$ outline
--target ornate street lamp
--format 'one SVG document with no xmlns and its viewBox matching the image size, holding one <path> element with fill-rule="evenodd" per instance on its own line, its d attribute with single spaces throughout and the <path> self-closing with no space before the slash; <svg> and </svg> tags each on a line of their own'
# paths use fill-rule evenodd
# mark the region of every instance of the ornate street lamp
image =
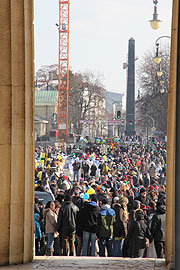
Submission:
<svg viewBox="0 0 180 270">
<path fill-rule="evenodd" d="M 163 72 L 162 72 L 160 63 L 159 62 L 159 67 L 157 72 L 157 76 L 160 77 L 162 76 Z"/>
<path fill-rule="evenodd" d="M 161 94 L 165 92 L 164 87 L 162 85 L 160 88 L 160 92 Z"/>
<path fill-rule="evenodd" d="M 157 8 L 158 0 L 153 0 L 154 8 L 154 10 L 153 19 L 149 21 L 152 28 L 154 30 L 158 29 L 160 25 L 160 21 L 161 22 L 158 18 Z"/>
<path fill-rule="evenodd" d="M 161 58 L 164 56 L 168 56 L 167 55 L 163 55 L 159 54 L 159 42 L 158 41 L 163 38 L 167 38 L 171 39 L 171 37 L 169 36 L 162 36 L 158 38 L 155 43 L 156 47 L 156 54 L 154 58 L 154 61 L 157 65 L 158 64 L 161 62 Z"/>
<path fill-rule="evenodd" d="M 141 98 L 140 94 L 140 90 L 138 90 L 138 94 L 137 99 L 140 100 Z"/>
<path fill-rule="evenodd" d="M 158 64 L 161 62 L 161 57 L 159 55 L 159 43 L 156 43 L 156 56 L 154 57 L 154 61 L 157 65 Z"/>
<path fill-rule="evenodd" d="M 164 85 L 164 81 L 161 77 L 160 81 L 160 85 Z"/>
</svg>

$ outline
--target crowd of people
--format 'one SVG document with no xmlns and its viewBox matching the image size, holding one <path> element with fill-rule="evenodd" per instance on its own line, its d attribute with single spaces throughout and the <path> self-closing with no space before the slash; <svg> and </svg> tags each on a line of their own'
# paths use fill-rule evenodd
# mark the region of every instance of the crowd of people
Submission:
<svg viewBox="0 0 180 270">
<path fill-rule="evenodd" d="M 35 152 L 35 190 L 50 192 L 55 199 L 47 202 L 45 206 L 42 200 L 35 199 L 35 255 L 89 256 L 128 257 L 136 258 L 149 257 L 163 258 L 165 251 L 165 225 L 166 203 L 166 147 L 165 143 L 160 141 L 150 142 L 146 145 L 129 139 L 128 143 L 122 143 L 118 145 L 109 146 L 106 152 L 102 152 L 101 147 L 97 145 L 91 145 L 80 151 L 72 147 L 54 147 L 50 146 L 45 148 L 41 147 L 37 148 Z"/>
</svg>

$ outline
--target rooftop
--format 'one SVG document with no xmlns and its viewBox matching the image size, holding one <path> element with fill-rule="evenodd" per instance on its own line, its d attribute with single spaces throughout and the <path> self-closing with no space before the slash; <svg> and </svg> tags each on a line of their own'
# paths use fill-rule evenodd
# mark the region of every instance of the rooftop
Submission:
<svg viewBox="0 0 180 270">
<path fill-rule="evenodd" d="M 35 105 L 56 105 L 58 102 L 58 91 L 50 91 L 52 90 L 48 91 L 36 90 L 35 93 Z"/>
</svg>

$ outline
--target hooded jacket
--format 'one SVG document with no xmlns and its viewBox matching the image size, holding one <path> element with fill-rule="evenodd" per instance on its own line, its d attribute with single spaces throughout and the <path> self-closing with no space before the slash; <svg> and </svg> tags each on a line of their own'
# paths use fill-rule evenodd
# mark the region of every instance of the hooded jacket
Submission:
<svg viewBox="0 0 180 270">
<path fill-rule="evenodd" d="M 98 216 L 97 232 L 97 236 L 100 237 L 104 237 L 108 238 L 113 237 L 113 225 L 115 221 L 115 211 L 107 204 L 103 204 L 100 210 L 100 212 Z"/>
<path fill-rule="evenodd" d="M 127 233 L 127 217 L 124 213 L 124 210 L 127 214 L 127 210 L 122 208 L 124 207 L 120 204 L 118 203 L 114 203 L 116 204 L 113 204 L 113 208 L 115 212 L 116 216 L 116 220 L 114 224 L 114 231 L 113 233 L 114 237 L 120 237 L 125 238 Z"/>
<path fill-rule="evenodd" d="M 41 239 L 42 237 L 42 235 L 40 225 L 38 221 L 39 217 L 39 214 L 37 213 L 34 214 L 35 229 L 35 239 Z"/>
<path fill-rule="evenodd" d="M 129 248 L 128 252 L 130 257 L 142 257 L 144 252 L 145 246 L 146 248 L 145 241 L 145 237 L 150 238 L 148 239 L 152 240 L 152 237 L 144 220 L 143 210 L 137 210 L 135 214 L 136 220 L 134 221 L 129 229 L 128 234 L 126 240 L 129 247 Z"/>
<path fill-rule="evenodd" d="M 155 241 L 165 241 L 165 220 L 166 206 L 160 203 L 158 204 L 157 202 L 157 209 L 152 219 L 151 228 L 151 232 L 153 236 Z"/>
<path fill-rule="evenodd" d="M 97 229 L 97 219 L 99 212 L 99 207 L 98 207 L 96 202 L 94 201 L 90 201 L 92 202 L 85 202 L 84 204 L 84 208 L 82 208 L 82 216 L 81 214 L 82 220 L 82 227 L 83 231 L 89 232 L 96 233 Z"/>
</svg>

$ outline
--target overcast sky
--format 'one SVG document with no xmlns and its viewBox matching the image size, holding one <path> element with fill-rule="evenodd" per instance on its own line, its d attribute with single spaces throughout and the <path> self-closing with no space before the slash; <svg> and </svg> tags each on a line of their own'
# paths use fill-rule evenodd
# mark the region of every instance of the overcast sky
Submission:
<svg viewBox="0 0 180 270">
<path fill-rule="evenodd" d="M 155 47 L 155 42 L 157 38 L 163 35 L 170 35 L 171 31 L 172 0 L 159 0 L 158 7 L 159 18 L 162 22 L 159 30 L 152 30 L 148 21 L 152 19 L 153 9 L 153 0 L 70 0 L 70 66 L 74 72 L 82 72 L 89 70 L 104 74 L 104 83 L 106 90 L 116 92 L 125 93 L 126 87 L 126 72 L 123 68 L 123 62 L 126 62 L 128 50 L 128 41 L 132 36 L 135 40 L 135 54 L 140 58 L 136 62 L 136 69 L 138 66 L 138 62 L 147 50 Z M 35 16 L 35 70 L 44 65 L 54 64 L 58 63 L 58 30 L 55 24 L 58 23 L 59 11 L 58 7 L 59 5 L 59 0 L 34 0 Z"/>
</svg>

